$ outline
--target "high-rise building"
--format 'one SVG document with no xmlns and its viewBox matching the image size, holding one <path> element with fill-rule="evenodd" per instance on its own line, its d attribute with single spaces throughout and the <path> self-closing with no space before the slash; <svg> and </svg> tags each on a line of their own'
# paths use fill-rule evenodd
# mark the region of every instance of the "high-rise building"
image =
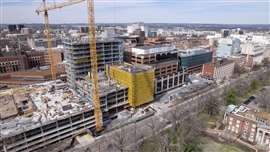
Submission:
<svg viewBox="0 0 270 152">
<path fill-rule="evenodd" d="M 90 70 L 91 65 L 90 58 L 89 43 L 88 38 L 83 38 L 75 39 L 71 38 L 69 39 L 64 41 L 65 52 L 66 68 L 67 78 L 70 85 L 74 88 L 76 80 L 83 78 L 87 75 Z M 118 63 L 123 61 L 123 54 L 122 41 L 121 41 L 117 39 L 111 39 L 107 38 L 109 39 L 97 39 L 97 47 L 98 67 L 98 71 L 104 71 L 106 67 L 107 64 L 113 64 Z"/>
</svg>

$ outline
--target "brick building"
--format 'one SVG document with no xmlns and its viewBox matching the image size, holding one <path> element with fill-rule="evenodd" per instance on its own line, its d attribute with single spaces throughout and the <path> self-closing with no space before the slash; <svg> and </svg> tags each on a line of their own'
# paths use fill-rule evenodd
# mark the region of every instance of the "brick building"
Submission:
<svg viewBox="0 0 270 152">
<path fill-rule="evenodd" d="M 205 64 L 204 63 L 202 71 L 203 75 L 218 81 L 222 81 L 222 80 L 231 78 L 233 75 L 235 66 L 235 62 L 234 62 L 227 60 L 222 60 L 220 61 L 216 61 L 215 63 Z"/>
<path fill-rule="evenodd" d="M 49 65 L 50 62 L 49 61 L 48 53 L 46 52 L 30 51 L 32 52 L 27 52 L 23 55 L 14 56 L 10 56 L 0 57 L 0 73 L 9 73 L 13 72 L 22 71 L 33 68 L 40 68 L 38 67 Z M 55 65 L 57 65 L 63 61 L 63 51 L 60 51 L 56 50 L 58 51 L 53 51 L 53 60 Z"/>
<path fill-rule="evenodd" d="M 240 106 L 240 107 L 231 113 L 228 114 L 227 123 L 228 124 L 226 128 L 229 131 L 233 134 L 248 142 L 253 143 L 255 143 L 256 131 L 257 126 L 256 119 L 254 111 L 243 106 Z"/>
<path fill-rule="evenodd" d="M 270 114 L 265 112 L 259 112 L 258 110 L 251 108 L 250 108 L 243 105 L 239 107 L 234 107 L 231 111 L 227 111 L 225 115 L 224 121 L 226 126 L 226 130 L 227 130 L 233 135 L 245 141 L 255 145 L 260 149 L 262 149 L 266 151 L 266 152 L 270 152 Z"/>
<path fill-rule="evenodd" d="M 0 57 L 0 73 L 6 73 L 19 71 L 24 70 L 28 68 L 27 57 L 23 55 L 18 55 L 20 56 L 14 56 Z"/>
</svg>

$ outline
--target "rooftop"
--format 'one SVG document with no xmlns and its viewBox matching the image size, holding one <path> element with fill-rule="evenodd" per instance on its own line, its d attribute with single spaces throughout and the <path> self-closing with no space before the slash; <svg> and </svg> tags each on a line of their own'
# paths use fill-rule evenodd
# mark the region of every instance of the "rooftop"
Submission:
<svg viewBox="0 0 270 152">
<path fill-rule="evenodd" d="M 152 54 L 164 53 L 168 52 L 177 51 L 175 46 L 173 45 L 156 45 L 154 46 L 144 46 L 132 48 L 132 53 L 139 55 Z"/>
<path fill-rule="evenodd" d="M 116 81 L 112 80 L 108 80 L 108 78 L 104 75 L 106 74 L 100 73 L 99 74 L 99 92 L 101 97 L 113 92 L 115 92 L 119 90 L 127 88 L 126 86 L 121 85 Z M 90 81 L 87 77 L 85 80 L 79 80 L 75 83 L 78 85 L 83 85 L 84 91 L 88 91 L 86 92 L 84 93 L 89 93 L 90 88 L 88 87 L 92 87 L 91 79 Z M 84 88 L 89 88 L 87 89 Z"/>
<path fill-rule="evenodd" d="M 264 112 L 258 112 L 257 114 L 257 118 L 258 116 L 261 120 L 262 119 L 270 125 L 270 113 Z"/>
<path fill-rule="evenodd" d="M 234 111 L 232 111 L 232 113 L 238 116 L 252 120 L 256 121 L 254 120 L 256 119 L 255 115 L 256 111 L 253 109 L 247 107 L 243 105 L 240 106 L 234 109 Z"/>
<path fill-rule="evenodd" d="M 153 70 L 153 67 L 151 66 L 140 64 L 133 64 L 135 65 L 127 64 L 123 64 L 119 65 L 114 65 L 114 67 L 118 67 L 117 68 L 130 73 L 138 73 L 147 71 L 152 70 Z"/>
<path fill-rule="evenodd" d="M 76 37 L 72 36 L 74 37 L 69 37 L 64 39 L 63 43 L 68 44 L 72 44 L 70 45 L 77 44 L 89 44 L 89 40 L 88 36 L 80 36 Z M 121 42 L 121 40 L 116 38 L 109 38 L 97 37 L 96 40 L 97 43 L 115 42 Z"/>
<path fill-rule="evenodd" d="M 61 81 L 52 81 L 48 82 L 34 85 L 30 85 L 26 87 L 13 90 L 8 90 L 0 92 L 0 95 L 4 96 L 10 94 L 19 92 L 23 92 L 29 95 L 30 100 L 33 104 L 34 109 L 31 115 L 21 115 L 3 120 L 0 120 L 1 133 L 0 134 L 3 137 L 7 136 L 11 136 L 12 134 L 16 134 L 23 131 L 40 126 L 49 122 L 58 119 L 66 117 L 71 114 L 79 112 L 85 109 L 92 108 L 92 106 L 90 103 L 81 101 L 80 100 L 71 89 L 68 88 L 66 83 L 64 83 Z M 64 108 L 68 106 L 70 108 Z"/>
<path fill-rule="evenodd" d="M 184 57 L 196 55 L 207 53 L 212 51 L 211 50 L 206 48 L 191 48 L 193 49 L 179 50 L 180 52 L 180 56 Z"/>
</svg>

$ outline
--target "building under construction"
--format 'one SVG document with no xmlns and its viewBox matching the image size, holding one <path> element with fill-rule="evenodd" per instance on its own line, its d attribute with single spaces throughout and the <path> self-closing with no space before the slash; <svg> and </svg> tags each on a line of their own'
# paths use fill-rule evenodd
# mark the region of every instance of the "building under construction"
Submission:
<svg viewBox="0 0 270 152">
<path fill-rule="evenodd" d="M 87 95 L 81 96 L 69 88 L 67 84 L 60 81 L 54 81 L 50 82 L 28 86 L 24 88 L 13 90 L 9 90 L 1 92 L 0 104 L 1 102 L 0 113 L 1 118 L 0 123 L 1 128 L 0 137 L 0 151 L 15 151 L 28 152 L 40 150 L 41 151 L 45 147 L 63 140 L 74 137 L 83 132 L 95 130 L 95 124 L 94 109 L 91 102 L 86 101 L 83 97 L 87 97 Z M 119 112 L 128 106 L 128 88 L 116 83 L 115 81 L 102 79 L 100 83 L 100 93 L 101 107 L 103 114 L 103 125 L 106 126 L 115 115 L 118 111 Z M 87 93 L 91 85 L 86 79 L 85 82 L 79 83 L 82 87 L 82 92 Z"/>
<path fill-rule="evenodd" d="M 118 82 L 113 80 L 109 80 L 105 74 L 103 73 L 99 73 L 99 93 L 100 97 L 101 107 L 104 111 L 104 112 L 108 112 L 110 118 L 111 117 L 115 117 L 115 114 L 129 107 L 128 102 L 128 87 L 124 85 L 119 84 Z M 90 102 L 91 103 L 93 102 L 92 95 L 89 90 L 92 90 L 92 84 L 91 80 L 87 77 L 84 78 L 86 79 L 76 81 L 76 86 L 78 94 L 81 100 Z"/>
<path fill-rule="evenodd" d="M 123 64 L 119 65 L 109 66 L 107 72 L 109 73 L 109 77 L 114 80 L 118 81 L 120 84 L 125 85 L 128 87 L 128 101 L 130 106 L 135 107 L 148 103 L 154 100 L 154 70 L 152 67 L 144 65 L 138 65 Z"/>
<path fill-rule="evenodd" d="M 69 86 L 73 87 L 76 86 L 76 80 L 82 79 L 86 76 L 87 76 L 91 68 L 90 67 L 90 57 L 89 44 L 88 37 L 70 37 L 64 41 L 65 51 L 66 70 L 68 83 L 72 84 Z M 105 65 L 118 63 L 123 61 L 123 48 L 122 41 L 112 38 L 98 38 L 97 41 L 97 49 L 98 67 L 98 71 L 104 71 L 106 66 Z"/>
</svg>

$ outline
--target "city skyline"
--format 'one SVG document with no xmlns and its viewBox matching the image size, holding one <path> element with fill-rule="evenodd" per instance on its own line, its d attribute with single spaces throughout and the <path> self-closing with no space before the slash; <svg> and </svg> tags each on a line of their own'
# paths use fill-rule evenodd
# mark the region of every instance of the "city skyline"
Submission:
<svg viewBox="0 0 270 152">
<path fill-rule="evenodd" d="M 96 11 L 96 23 L 126 23 L 135 22 L 158 23 L 198 23 L 221 24 L 269 24 L 269 0 L 221 0 L 217 1 L 209 0 L 185 0 L 181 1 L 171 0 L 167 1 L 161 0 L 116 0 L 112 1 L 108 0 L 100 0 L 95 3 Z M 32 0 L 27 2 L 20 0 L 1 0 L 0 4 L 1 6 L 1 23 L 7 24 L 10 23 L 43 23 L 43 17 L 36 14 L 35 9 L 40 6 L 42 0 Z M 85 23 L 87 22 L 86 2 L 50 12 L 50 24 L 69 23 Z M 49 2 L 60 2 L 63 0 L 49 0 Z"/>
</svg>

